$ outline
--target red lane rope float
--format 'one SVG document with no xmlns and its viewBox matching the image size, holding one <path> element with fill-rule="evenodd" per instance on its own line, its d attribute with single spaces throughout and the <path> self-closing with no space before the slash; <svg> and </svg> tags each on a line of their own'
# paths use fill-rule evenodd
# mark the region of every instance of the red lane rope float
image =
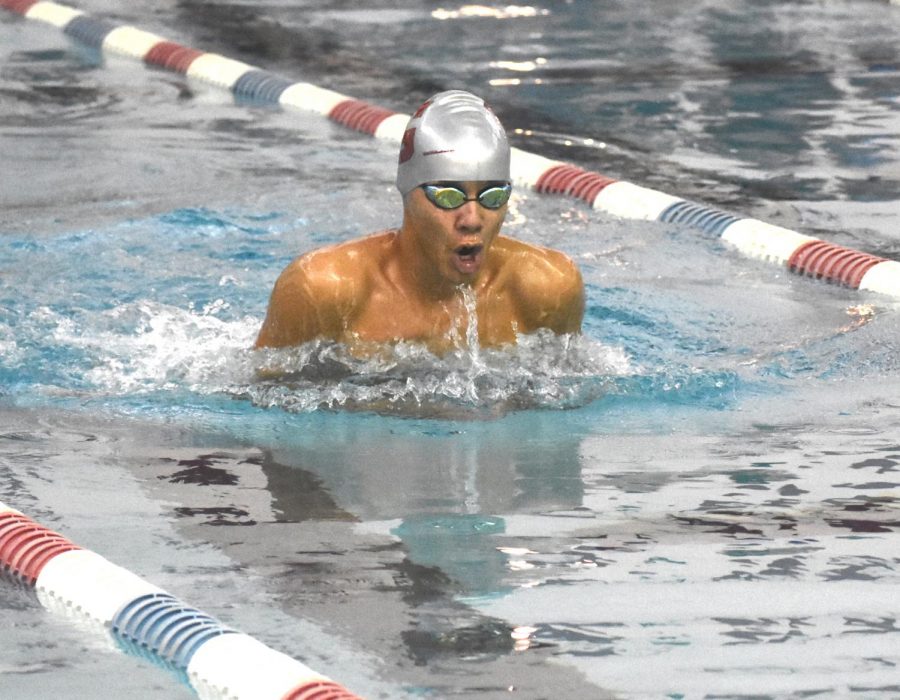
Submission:
<svg viewBox="0 0 900 700">
<path fill-rule="evenodd" d="M 82 549 L 61 535 L 22 515 L 14 513 L 2 513 L 0 517 L 0 564 L 5 572 L 9 573 L 27 585 L 33 586 L 43 567 L 52 559 L 63 552 Z"/>
<path fill-rule="evenodd" d="M 379 125 L 387 118 L 394 116 L 395 112 L 354 99 L 350 99 L 341 102 L 334 107 L 328 115 L 328 118 L 347 127 L 374 136 Z"/>
<path fill-rule="evenodd" d="M 796 249 L 788 259 L 788 267 L 793 272 L 844 285 L 854 289 L 858 288 L 866 272 L 887 259 L 834 244 L 816 240 L 807 242 Z"/>
<path fill-rule="evenodd" d="M 23 15 L 35 4 L 36 4 L 38 0 L 0 0 L 0 6 Z"/>
<path fill-rule="evenodd" d="M 564 194 L 582 199 L 591 204 L 600 192 L 607 186 L 617 181 L 616 180 L 575 166 L 563 164 L 549 169 L 540 176 L 533 189 L 542 193 Z"/>
<path fill-rule="evenodd" d="M 160 66 L 181 73 L 186 73 L 192 62 L 206 52 L 190 48 L 174 42 L 162 41 L 153 46 L 144 57 L 144 63 Z"/>
<path fill-rule="evenodd" d="M 334 682 L 330 681 L 317 681 L 305 684 L 289 692 L 280 700 L 361 700 L 363 699 L 352 693 L 345 688 Z"/>
</svg>

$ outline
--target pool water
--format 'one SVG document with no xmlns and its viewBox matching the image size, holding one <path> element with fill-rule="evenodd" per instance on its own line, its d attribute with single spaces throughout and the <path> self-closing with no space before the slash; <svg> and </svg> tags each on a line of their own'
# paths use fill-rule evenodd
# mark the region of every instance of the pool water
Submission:
<svg viewBox="0 0 900 700">
<path fill-rule="evenodd" d="M 299 252 L 399 224 L 393 147 L 318 119 L 238 102 L 218 90 L 77 46 L 52 28 L 2 13 L 0 36 L 0 500 L 367 697 L 895 697 L 898 693 L 900 323 L 896 301 L 810 280 L 738 255 L 718 240 L 673 224 L 616 220 L 567 199 L 518 191 L 505 232 L 572 255 L 586 278 L 587 308 L 582 337 L 532 336 L 502 351 L 469 348 L 439 359 L 410 344 L 362 361 L 325 342 L 281 351 L 250 351 L 276 275 Z M 575 2 L 506 7 L 379 0 L 364 9 L 342 2 L 162 2 L 148 8 L 85 0 L 79 9 L 406 113 L 436 90 L 462 86 L 488 98 L 520 148 L 880 255 L 900 257 L 900 48 L 900 8 L 881 2 Z M 0 585 L 0 697 L 191 697 L 176 679 L 43 609 L 27 591 Z"/>
</svg>

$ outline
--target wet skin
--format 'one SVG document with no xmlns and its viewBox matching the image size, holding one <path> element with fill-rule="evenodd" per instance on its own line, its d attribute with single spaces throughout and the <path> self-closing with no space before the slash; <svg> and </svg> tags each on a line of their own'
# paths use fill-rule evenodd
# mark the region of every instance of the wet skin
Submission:
<svg viewBox="0 0 900 700">
<path fill-rule="evenodd" d="M 480 345 L 496 346 L 515 342 L 517 334 L 548 328 L 558 333 L 580 332 L 584 303 L 583 283 L 578 269 L 564 254 L 499 235 L 508 206 L 493 211 L 471 200 L 454 210 L 444 210 L 431 203 L 419 187 L 405 196 L 402 228 L 312 251 L 297 258 L 281 274 L 274 287 L 267 314 L 255 347 L 279 347 L 295 345 L 317 338 L 327 338 L 356 347 L 402 341 L 422 342 L 438 354 L 464 345 L 468 323 L 464 290 L 469 289 L 474 297 Z M 492 182 L 456 183 L 471 199 Z"/>
</svg>

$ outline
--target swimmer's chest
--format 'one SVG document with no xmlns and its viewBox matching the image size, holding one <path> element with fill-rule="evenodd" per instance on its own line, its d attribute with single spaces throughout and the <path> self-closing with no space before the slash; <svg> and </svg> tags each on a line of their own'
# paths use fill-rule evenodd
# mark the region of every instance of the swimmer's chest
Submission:
<svg viewBox="0 0 900 700">
<path fill-rule="evenodd" d="M 525 330 L 514 299 L 508 294 L 487 292 L 476 296 L 474 315 L 461 294 L 442 301 L 425 301 L 400 294 L 373 293 L 346 326 L 348 336 L 363 341 L 380 342 L 413 341 L 464 346 L 473 319 L 477 326 L 480 345 L 497 345 L 514 342 L 517 330 Z"/>
</svg>

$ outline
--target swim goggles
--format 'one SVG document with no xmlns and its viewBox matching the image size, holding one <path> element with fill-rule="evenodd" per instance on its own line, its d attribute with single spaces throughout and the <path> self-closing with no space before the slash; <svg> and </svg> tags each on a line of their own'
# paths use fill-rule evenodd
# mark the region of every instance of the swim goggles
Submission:
<svg viewBox="0 0 900 700">
<path fill-rule="evenodd" d="M 467 202 L 476 201 L 482 206 L 491 210 L 499 209 L 508 202 L 511 194 L 511 184 L 507 183 L 502 185 L 491 185 L 482 190 L 474 198 L 469 198 L 464 190 L 457 186 L 446 184 L 425 184 L 420 186 L 429 200 L 440 209 L 449 210 L 457 209 Z"/>
</svg>

